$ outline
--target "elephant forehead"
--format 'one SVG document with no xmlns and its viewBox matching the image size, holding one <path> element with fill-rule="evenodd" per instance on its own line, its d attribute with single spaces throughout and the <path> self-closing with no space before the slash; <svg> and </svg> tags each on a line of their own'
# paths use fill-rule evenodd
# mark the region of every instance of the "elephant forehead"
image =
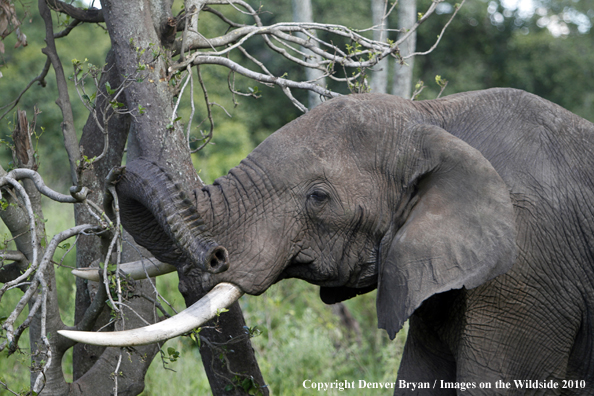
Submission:
<svg viewBox="0 0 594 396">
<path fill-rule="evenodd" d="M 299 138 L 286 134 L 277 133 L 265 140 L 249 157 L 261 164 L 263 168 L 273 173 L 282 173 L 284 177 L 286 173 L 306 176 L 310 173 L 327 172 L 337 171 L 348 166 L 349 159 L 343 139 L 311 139 Z"/>
</svg>

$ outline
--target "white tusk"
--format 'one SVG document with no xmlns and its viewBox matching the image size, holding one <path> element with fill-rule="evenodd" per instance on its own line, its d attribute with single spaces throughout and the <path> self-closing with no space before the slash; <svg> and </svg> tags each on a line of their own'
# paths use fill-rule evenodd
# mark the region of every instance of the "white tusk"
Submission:
<svg viewBox="0 0 594 396">
<path fill-rule="evenodd" d="M 155 259 L 148 260 L 142 260 L 126 263 L 120 265 L 120 270 L 125 274 L 136 280 L 142 279 L 146 279 L 148 273 L 148 277 L 154 277 L 176 271 L 174 266 L 161 262 Z M 78 277 L 93 281 L 100 282 L 99 271 L 103 270 L 96 267 L 89 267 L 87 268 L 81 268 L 72 270 L 71 273 Z"/>
<path fill-rule="evenodd" d="M 120 347 L 144 345 L 167 340 L 186 333 L 204 324 L 216 316 L 222 308 L 227 308 L 241 297 L 243 293 L 237 286 L 224 282 L 217 285 L 201 299 L 183 311 L 168 319 L 148 326 L 124 331 L 108 332 L 91 332 L 64 330 L 59 330 L 58 333 L 77 342 L 94 345 Z"/>
</svg>

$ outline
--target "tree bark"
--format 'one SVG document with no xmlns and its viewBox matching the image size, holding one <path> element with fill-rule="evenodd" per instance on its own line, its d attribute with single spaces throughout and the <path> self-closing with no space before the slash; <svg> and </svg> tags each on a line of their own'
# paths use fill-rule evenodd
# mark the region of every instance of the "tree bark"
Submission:
<svg viewBox="0 0 594 396">
<path fill-rule="evenodd" d="M 189 189 L 200 184 L 193 168 L 185 137 L 179 125 L 172 126 L 173 98 L 168 83 L 168 76 L 165 56 L 158 33 L 152 23 L 168 19 L 167 15 L 153 15 L 151 11 L 163 9 L 159 7 L 150 7 L 141 0 L 123 2 L 104 0 L 102 5 L 118 69 L 122 75 L 129 76 L 130 84 L 125 91 L 126 104 L 133 117 L 132 137 L 137 141 L 139 150 L 138 155 L 157 161 L 178 173 L 181 184 Z"/>
<path fill-rule="evenodd" d="M 202 329 L 198 335 L 201 339 L 200 350 L 202 361 L 214 396 L 222 395 L 229 396 L 240 396 L 249 394 L 241 384 L 252 386 L 254 390 L 259 389 L 263 396 L 267 396 L 270 392 L 266 386 L 258 365 L 239 303 L 236 302 L 229 307 L 229 311 L 222 314 L 216 319 L 209 321 Z M 180 290 L 185 299 L 187 307 L 200 299 L 205 293 L 201 286 L 201 279 L 194 277 L 190 278 L 179 270 L 180 285 L 184 285 Z"/>
<path fill-rule="evenodd" d="M 313 22 L 312 9 L 311 0 L 292 0 L 293 22 Z M 320 70 L 311 68 L 306 68 L 305 71 L 307 81 L 313 81 L 318 85 L 325 88 L 325 79 L 323 78 L 324 72 Z M 308 91 L 308 106 L 310 109 L 316 106 L 322 102 L 320 95 L 312 91 Z M 320 60 L 320 57 L 316 55 L 312 52 L 305 48 L 300 49 L 308 55 L 308 63 Z M 307 39 L 304 35 L 297 34 L 300 38 Z M 313 31 L 312 34 L 316 34 Z"/>
<path fill-rule="evenodd" d="M 122 2 L 118 1 L 103 0 L 102 5 L 116 60 L 117 67 L 121 75 L 133 77 L 131 82 L 125 92 L 126 106 L 132 113 L 132 124 L 130 130 L 128 160 L 141 156 L 158 162 L 178 174 L 178 182 L 189 193 L 202 185 L 193 167 L 186 138 L 179 123 L 172 125 L 173 113 L 173 95 L 169 88 L 165 52 L 160 43 L 160 27 L 171 15 L 162 13 L 172 11 L 160 3 L 150 7 L 140 0 Z M 248 337 L 243 337 L 240 344 L 234 345 L 234 350 L 246 351 L 238 358 L 230 356 L 233 363 L 233 370 L 258 379 L 259 383 L 264 383 Z M 225 317 L 216 334 L 226 340 L 243 330 L 245 323 L 241 310 L 238 304 L 220 317 Z M 218 377 L 227 369 L 211 365 L 211 356 L 206 352 L 202 356 L 213 395 L 229 395 L 225 388 L 229 382 L 219 381 Z M 193 290 L 192 294 L 194 302 L 203 295 L 202 290 Z M 244 390 L 236 387 L 238 394 L 248 394 Z"/>
<path fill-rule="evenodd" d="M 121 165 L 125 144 L 131 121 L 129 116 L 116 116 L 109 120 L 107 127 L 109 147 L 106 156 L 94 164 L 92 168 L 85 171 L 82 176 L 82 184 L 92 190 L 88 197 L 102 208 L 103 202 L 104 184 L 106 176 L 113 167 Z M 82 235 L 78 238 L 76 256 L 77 268 L 88 267 L 93 263 L 104 260 L 107 253 L 107 241 L 90 235 Z M 90 158 L 98 156 L 103 152 L 105 139 L 94 117 L 90 115 L 84 127 L 80 142 L 80 146 L 83 154 Z M 98 360 L 105 348 L 91 345 L 78 344 L 74 346 L 73 361 L 73 377 L 75 381 L 84 375 Z M 106 71 L 102 74 L 98 88 L 104 95 L 98 95 L 96 106 L 100 123 L 103 118 L 103 111 L 110 106 L 104 100 L 106 92 L 105 86 L 108 81 L 111 87 L 118 87 L 121 82 L 120 75 L 115 64 L 115 56 L 111 50 L 106 57 Z M 92 289 L 98 286 L 81 278 L 76 278 L 75 323 L 79 323 L 91 303 Z M 83 205 L 77 204 L 74 209 L 75 215 L 75 221 L 77 225 L 91 223 L 95 221 Z M 103 327 L 110 319 L 109 309 L 105 308 L 101 318 L 97 322 L 93 330 Z"/>
<path fill-rule="evenodd" d="M 396 62 L 394 71 L 393 94 L 410 100 L 412 89 L 412 83 L 414 63 L 414 56 L 405 61 L 405 65 Z M 415 24 L 417 19 L 416 4 L 416 0 L 400 0 L 398 11 L 398 28 L 409 30 Z M 407 56 L 414 53 L 416 45 L 416 30 L 410 36 L 400 47 L 400 53 L 402 57 Z M 405 35 L 405 31 L 400 31 L 399 36 Z"/>
<path fill-rule="evenodd" d="M 387 20 L 384 16 L 386 9 L 387 0 L 371 0 L 372 16 L 372 23 L 375 28 L 373 32 L 373 40 L 384 42 L 387 41 Z M 374 66 L 371 76 L 371 82 L 370 84 L 371 92 L 378 93 L 386 93 L 388 84 L 388 69 L 389 65 L 388 62 L 389 58 L 384 58 Z"/>
</svg>

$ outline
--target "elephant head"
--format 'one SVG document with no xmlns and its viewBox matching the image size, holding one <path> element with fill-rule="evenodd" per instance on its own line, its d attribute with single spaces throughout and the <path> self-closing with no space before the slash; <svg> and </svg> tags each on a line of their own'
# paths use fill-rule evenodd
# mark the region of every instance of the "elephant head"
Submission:
<svg viewBox="0 0 594 396">
<path fill-rule="evenodd" d="M 379 325 L 393 338 L 405 321 L 423 301 L 435 294 L 462 287 L 473 288 L 507 271 L 515 260 L 515 229 L 513 209 L 507 187 L 490 163 L 477 151 L 442 128 L 438 118 L 433 119 L 411 102 L 385 95 L 354 95 L 328 101 L 275 132 L 227 175 L 195 192 L 191 202 L 185 199 L 166 172 L 155 164 L 142 160 L 128 166 L 129 177 L 117 184 L 118 194 L 129 196 L 132 203 L 122 206 L 122 223 L 139 243 L 176 266 L 183 277 L 180 289 L 183 293 L 196 282 L 206 291 L 222 285 L 233 291 L 229 301 L 244 293 L 258 295 L 279 280 L 293 276 L 321 286 L 321 298 L 328 303 L 334 303 L 377 288 L 377 312 Z M 193 264 L 207 260 L 205 254 L 191 261 L 188 256 L 199 247 L 205 250 L 215 242 L 228 249 L 228 264 L 214 264 L 215 270 L 207 272 Z M 132 178 L 151 186 L 143 190 L 129 185 Z M 187 230 L 181 237 L 169 232 L 167 228 Z M 157 219 L 161 211 L 169 213 L 163 221 Z M 161 247 L 178 246 L 164 254 Z M 227 262 L 227 255 L 221 254 L 221 260 Z M 190 328 L 201 325 L 195 320 Z M 153 189 L 162 193 L 148 194 Z"/>
</svg>

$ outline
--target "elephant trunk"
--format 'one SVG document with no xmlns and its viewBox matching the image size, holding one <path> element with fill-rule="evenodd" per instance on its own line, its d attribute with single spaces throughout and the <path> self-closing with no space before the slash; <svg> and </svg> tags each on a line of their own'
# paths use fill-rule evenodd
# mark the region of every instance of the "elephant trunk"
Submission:
<svg viewBox="0 0 594 396">
<path fill-rule="evenodd" d="M 216 243 L 205 228 L 205 224 L 193 204 L 165 170 L 156 163 L 139 157 L 127 165 L 116 184 L 122 225 L 133 237 L 136 242 L 150 251 L 158 260 L 178 267 L 190 263 L 210 273 L 219 273 L 227 270 L 229 261 L 226 249 Z"/>
</svg>

